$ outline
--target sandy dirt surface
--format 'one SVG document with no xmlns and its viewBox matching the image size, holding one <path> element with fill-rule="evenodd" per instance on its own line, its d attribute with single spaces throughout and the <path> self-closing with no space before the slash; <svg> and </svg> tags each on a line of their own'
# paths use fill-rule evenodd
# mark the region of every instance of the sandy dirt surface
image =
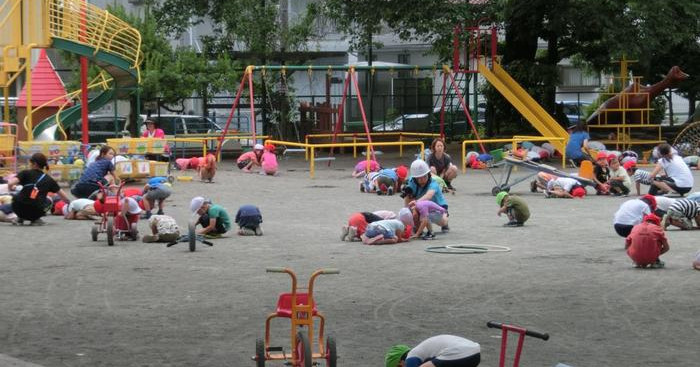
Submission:
<svg viewBox="0 0 700 367">
<path fill-rule="evenodd" d="M 70 222 L 51 216 L 44 227 L 17 227 L 1 224 L 0 280 L 0 354 L 44 366 L 253 366 L 255 339 L 263 334 L 265 316 L 274 309 L 278 294 L 290 289 L 287 275 L 265 273 L 266 266 L 288 266 L 297 271 L 303 283 L 315 268 L 338 267 L 340 274 L 319 277 L 314 291 L 320 310 L 327 316 L 327 330 L 337 338 L 340 366 L 383 366 L 384 351 L 398 342 L 413 345 L 430 336 L 445 333 L 464 336 L 482 344 L 482 366 L 497 366 L 501 332 L 485 327 L 487 320 L 510 322 L 552 335 L 549 341 L 527 338 L 522 359 L 522 366 L 553 366 L 560 362 L 575 366 L 697 366 L 700 355 L 700 321 L 699 317 L 700 273 L 691 269 L 693 254 L 700 249 L 700 231 L 668 231 L 671 251 L 663 257 L 665 270 L 635 270 L 623 249 L 623 241 L 612 229 L 612 215 L 626 198 L 588 196 L 583 200 L 554 200 L 530 193 L 526 182 L 512 188 L 528 202 L 533 216 L 523 228 L 503 228 L 491 190 L 493 181 L 486 171 L 470 171 L 453 182 L 458 194 L 449 197 L 451 232 L 431 241 L 419 240 L 392 246 L 370 246 L 339 241 L 340 228 L 351 212 L 401 208 L 401 198 L 360 193 L 350 171 L 355 159 L 342 156 L 329 167 L 320 161 L 313 181 L 308 176 L 308 167 L 299 156 L 281 161 L 281 176 L 269 177 L 241 173 L 230 161 L 222 164 L 213 185 L 196 182 L 177 183 L 165 210 L 183 226 L 189 218 L 189 198 L 201 194 L 226 207 L 233 217 L 240 204 L 258 204 L 263 214 L 264 237 L 239 237 L 233 234 L 191 254 L 184 243 L 167 249 L 164 245 L 122 241 L 109 248 L 102 234 L 97 242 L 90 241 L 90 221 Z M 424 252 L 427 245 L 491 244 L 511 247 L 512 252 L 469 255 L 447 255 Z M 288 346 L 288 321 L 273 322 L 273 345 Z M 388 155 L 381 162 L 389 165 L 410 160 Z M 138 225 L 142 233 L 147 229 L 143 221 Z"/>
</svg>

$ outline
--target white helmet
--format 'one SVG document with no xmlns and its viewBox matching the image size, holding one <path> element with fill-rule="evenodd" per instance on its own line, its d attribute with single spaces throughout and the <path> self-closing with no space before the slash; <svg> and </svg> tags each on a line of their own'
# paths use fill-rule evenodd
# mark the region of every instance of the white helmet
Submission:
<svg viewBox="0 0 700 367">
<path fill-rule="evenodd" d="M 202 207 L 205 202 L 205 198 L 200 196 L 199 196 L 192 198 L 190 205 L 190 211 L 194 214 Z"/>
<path fill-rule="evenodd" d="M 410 170 L 411 176 L 415 178 L 422 177 L 430 173 L 430 169 L 425 161 L 421 160 L 422 159 L 418 159 L 414 161 L 413 161 L 411 165 Z"/>
</svg>

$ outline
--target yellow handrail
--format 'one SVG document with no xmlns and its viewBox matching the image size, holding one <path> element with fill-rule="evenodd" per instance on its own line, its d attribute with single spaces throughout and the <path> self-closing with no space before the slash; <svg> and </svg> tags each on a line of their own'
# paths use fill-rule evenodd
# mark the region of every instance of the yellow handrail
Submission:
<svg viewBox="0 0 700 367">
<path fill-rule="evenodd" d="M 314 179 L 315 167 L 315 149 L 322 148 L 349 147 L 365 147 L 366 151 L 366 155 L 368 163 L 371 159 L 370 149 L 376 146 L 391 146 L 416 145 L 420 147 L 420 156 L 422 160 L 424 157 L 424 143 L 421 141 L 411 141 L 389 142 L 356 143 L 328 143 L 318 144 L 302 143 L 274 140 L 264 140 L 265 144 L 273 144 L 289 146 L 293 146 L 305 148 L 305 150 L 310 150 L 310 156 L 309 160 L 310 170 L 310 177 Z"/>
<path fill-rule="evenodd" d="M 403 137 L 412 137 L 416 138 L 421 137 L 431 137 L 435 138 L 440 137 L 440 133 L 427 133 L 411 132 L 394 131 L 390 132 L 374 132 L 370 133 L 370 137 L 385 136 L 398 136 L 399 142 L 403 141 Z M 341 133 L 335 134 L 331 133 L 315 134 L 307 134 L 305 137 L 305 143 L 309 144 L 313 138 L 327 138 L 335 136 L 338 137 L 353 137 L 353 143 L 356 143 L 358 139 L 366 138 L 367 134 L 362 132 L 358 132 L 354 133 Z M 403 158 L 403 145 L 399 145 L 399 156 Z M 357 157 L 357 146 L 353 148 L 353 157 Z M 305 155 L 305 159 L 308 160 L 309 150 L 306 148 Z"/>
</svg>

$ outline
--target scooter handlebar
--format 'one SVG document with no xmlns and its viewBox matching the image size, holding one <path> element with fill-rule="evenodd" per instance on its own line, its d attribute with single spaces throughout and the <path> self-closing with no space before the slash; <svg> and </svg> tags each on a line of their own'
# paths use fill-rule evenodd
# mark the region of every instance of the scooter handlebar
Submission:
<svg viewBox="0 0 700 367">
<path fill-rule="evenodd" d="M 549 339 L 549 334 L 547 333 L 542 333 L 535 331 L 525 329 L 525 335 L 541 339 L 545 341 Z M 487 324 L 488 327 L 491 328 L 503 329 L 504 324 L 494 321 L 488 321 Z M 522 329 L 520 328 L 518 327 L 518 329 Z"/>
</svg>

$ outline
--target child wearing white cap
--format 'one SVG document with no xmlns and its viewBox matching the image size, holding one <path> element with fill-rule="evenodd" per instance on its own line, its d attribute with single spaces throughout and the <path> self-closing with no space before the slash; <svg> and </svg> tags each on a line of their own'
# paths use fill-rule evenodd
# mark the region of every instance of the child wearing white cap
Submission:
<svg viewBox="0 0 700 367">
<path fill-rule="evenodd" d="M 264 150 L 263 144 L 255 144 L 253 150 L 242 154 L 238 157 L 237 162 L 237 167 L 246 173 L 252 173 L 252 168 L 256 166 L 261 167 L 261 160 Z"/>
<path fill-rule="evenodd" d="M 368 224 L 365 233 L 360 236 L 364 244 L 371 245 L 394 244 L 401 242 L 405 242 L 409 241 L 411 234 L 411 230 L 413 223 L 413 216 L 411 212 L 408 208 L 402 208 L 399 213 L 398 220 L 396 219 L 382 220 L 374 222 Z"/>
<path fill-rule="evenodd" d="M 211 238 L 219 237 L 231 229 L 231 220 L 229 215 L 225 209 L 219 205 L 212 204 L 211 200 L 199 196 L 192 199 L 190 205 L 190 210 L 193 215 L 198 217 L 197 224 L 201 224 L 203 228 L 197 232 Z"/>
</svg>

